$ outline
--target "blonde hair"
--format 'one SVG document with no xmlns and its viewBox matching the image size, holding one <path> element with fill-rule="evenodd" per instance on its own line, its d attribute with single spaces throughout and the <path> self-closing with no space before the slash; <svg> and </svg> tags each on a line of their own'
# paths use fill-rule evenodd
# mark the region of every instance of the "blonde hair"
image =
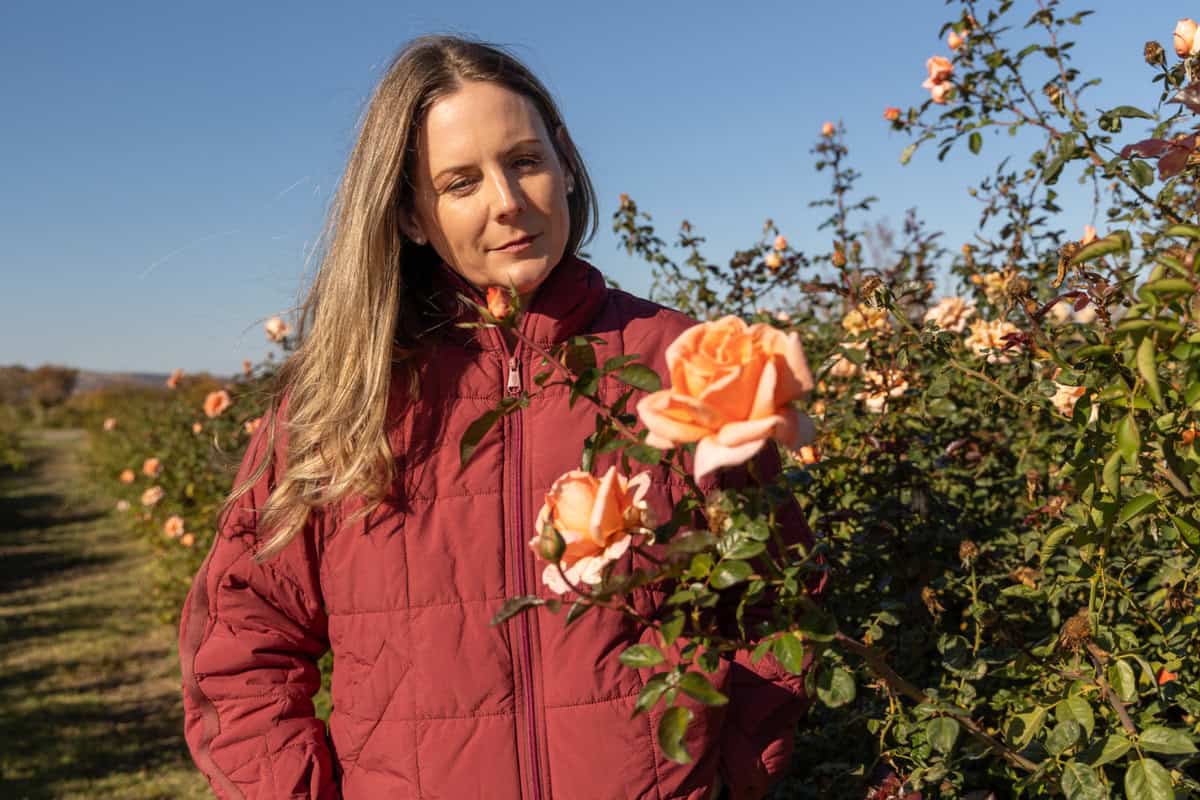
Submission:
<svg viewBox="0 0 1200 800">
<path fill-rule="evenodd" d="M 453 36 L 426 36 L 413 40 L 397 54 L 371 97 L 321 237 L 323 252 L 318 272 L 299 310 L 296 350 L 279 370 L 272 390 L 263 457 L 241 484 L 234 487 L 221 509 L 220 525 L 236 510 L 237 502 L 273 466 L 280 407 L 286 396 L 286 461 L 256 521 L 261 543 L 256 556 L 260 562 L 281 551 L 306 524 L 312 511 L 356 494 L 366 500 L 360 514 L 370 514 L 387 496 L 395 476 L 392 452 L 386 434 L 389 390 L 395 370 L 406 370 L 411 394 L 417 390 L 412 360 L 421 354 L 430 316 L 421 304 L 424 286 L 440 261 L 434 250 L 402 235 L 401 217 L 413 213 L 413 175 L 417 156 L 416 135 L 429 108 L 440 98 L 454 93 L 464 81 L 492 81 L 528 98 L 537 109 L 558 154 L 574 179 L 574 191 L 568 194 L 569 232 L 564 257 L 589 240 L 598 222 L 593 184 L 571 139 L 554 135 L 563 127 L 562 116 L 546 88 L 518 59 L 498 47 Z"/>
</svg>

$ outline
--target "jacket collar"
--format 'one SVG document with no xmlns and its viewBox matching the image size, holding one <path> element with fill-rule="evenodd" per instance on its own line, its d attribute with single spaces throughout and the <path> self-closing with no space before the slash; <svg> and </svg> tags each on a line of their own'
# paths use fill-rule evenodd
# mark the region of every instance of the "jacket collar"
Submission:
<svg viewBox="0 0 1200 800">
<path fill-rule="evenodd" d="M 519 325 L 520 330 L 541 346 L 551 346 L 586 331 L 605 301 L 608 291 L 604 277 L 598 269 L 574 255 L 566 255 L 546 278 L 524 310 Z M 465 295 L 481 305 L 486 305 L 485 293 L 469 283 L 444 262 L 440 262 L 432 281 L 434 300 L 447 315 L 454 332 L 446 331 L 452 341 L 472 340 L 482 349 L 493 350 L 503 347 L 497 331 L 484 328 L 458 328 L 454 323 L 476 321 L 478 316 L 473 308 L 459 301 L 458 295 Z"/>
</svg>

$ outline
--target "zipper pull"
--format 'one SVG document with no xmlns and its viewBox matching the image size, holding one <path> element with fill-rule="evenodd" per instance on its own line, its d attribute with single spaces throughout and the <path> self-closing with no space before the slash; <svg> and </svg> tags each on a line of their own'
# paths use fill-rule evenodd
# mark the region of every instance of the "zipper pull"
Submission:
<svg viewBox="0 0 1200 800">
<path fill-rule="evenodd" d="M 513 355 L 509 360 L 506 388 L 507 392 L 512 395 L 520 394 L 521 389 L 521 383 L 518 359 Z"/>
</svg>

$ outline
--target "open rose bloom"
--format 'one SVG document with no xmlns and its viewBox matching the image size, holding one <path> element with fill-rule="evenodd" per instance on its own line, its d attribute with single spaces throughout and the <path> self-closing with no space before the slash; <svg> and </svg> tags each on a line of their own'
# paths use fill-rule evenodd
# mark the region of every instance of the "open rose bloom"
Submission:
<svg viewBox="0 0 1200 800">
<path fill-rule="evenodd" d="M 626 553 L 634 535 L 643 533 L 651 523 L 644 498 L 650 484 L 650 473 L 642 473 L 631 479 L 618 474 L 614 465 L 600 478 L 577 469 L 560 476 L 550 488 L 536 521 L 538 533 L 528 544 L 537 552 L 542 530 L 550 523 L 567 544 L 559 565 L 548 564 L 543 573 L 543 584 L 561 595 L 571 590 L 569 584 L 599 584 L 604 566 Z M 559 573 L 560 566 L 568 581 Z"/>
<path fill-rule="evenodd" d="M 664 449 L 697 441 L 694 470 L 697 479 L 719 468 L 740 464 L 755 456 L 770 438 L 792 449 L 811 442 L 815 432 L 811 421 L 792 405 L 813 390 L 813 380 L 797 333 L 786 333 L 761 323 L 749 326 L 737 316 L 727 316 L 718 320 L 699 324 L 685 331 L 667 348 L 666 355 L 671 387 L 645 396 L 637 405 L 637 414 L 648 430 L 647 444 Z"/>
<path fill-rule="evenodd" d="M 218 390 L 208 394 L 204 400 L 203 409 L 207 417 L 214 418 L 218 416 L 228 409 L 232 402 L 229 393 L 225 390 Z"/>
</svg>

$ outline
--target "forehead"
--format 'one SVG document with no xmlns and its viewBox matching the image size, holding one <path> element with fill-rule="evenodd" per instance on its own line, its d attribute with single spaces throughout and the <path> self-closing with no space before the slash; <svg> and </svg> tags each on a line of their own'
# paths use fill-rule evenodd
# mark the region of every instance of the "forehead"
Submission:
<svg viewBox="0 0 1200 800">
<path fill-rule="evenodd" d="M 435 170 L 441 165 L 460 162 L 465 159 L 477 158 L 505 150 L 516 142 L 530 138 L 546 141 L 547 135 L 539 113 L 531 99 L 498 84 L 489 82 L 467 81 L 458 90 L 437 100 L 429 109 L 422 126 L 421 151 L 430 167 Z"/>
</svg>

